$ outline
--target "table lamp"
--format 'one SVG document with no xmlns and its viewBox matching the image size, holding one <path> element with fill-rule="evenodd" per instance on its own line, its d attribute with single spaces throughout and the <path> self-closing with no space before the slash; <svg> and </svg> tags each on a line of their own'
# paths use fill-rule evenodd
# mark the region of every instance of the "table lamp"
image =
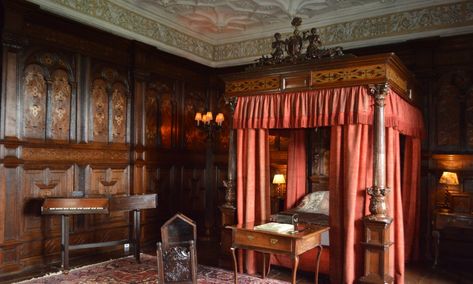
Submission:
<svg viewBox="0 0 473 284">
<path fill-rule="evenodd" d="M 287 183 L 286 182 L 283 174 L 275 174 L 273 178 L 273 179 L 272 183 L 277 185 L 276 194 L 277 197 L 280 198 L 284 198 L 285 192 L 283 186 L 280 185 Z"/>
<path fill-rule="evenodd" d="M 439 184 L 441 184 L 445 185 L 445 191 L 443 209 L 447 211 L 450 209 L 449 198 L 450 195 L 449 190 L 449 186 L 454 185 L 458 185 L 459 183 L 458 178 L 456 173 L 452 172 L 444 171 L 441 176 L 439 182 Z"/>
</svg>

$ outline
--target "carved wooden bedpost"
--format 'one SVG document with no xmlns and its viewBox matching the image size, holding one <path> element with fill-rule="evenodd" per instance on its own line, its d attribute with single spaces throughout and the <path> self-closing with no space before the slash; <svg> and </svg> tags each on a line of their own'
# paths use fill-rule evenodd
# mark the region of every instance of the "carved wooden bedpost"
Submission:
<svg viewBox="0 0 473 284">
<path fill-rule="evenodd" d="M 385 201 L 385 195 L 390 191 L 386 186 L 386 166 L 385 133 L 384 106 L 388 88 L 388 83 L 376 85 L 369 85 L 370 94 L 374 96 L 375 100 L 374 119 L 373 123 L 374 129 L 374 174 L 373 186 L 367 189 L 369 195 L 371 196 L 369 205 L 370 215 L 364 217 L 364 223 L 365 241 L 362 243 L 364 248 L 364 276 L 360 278 L 360 283 L 393 283 L 393 277 L 389 275 L 389 250 L 393 243 L 390 239 L 390 229 L 393 219 L 387 215 L 387 207 Z"/>
<path fill-rule="evenodd" d="M 232 239 L 231 234 L 231 230 L 224 228 L 228 225 L 232 225 L 236 223 L 236 207 L 235 203 L 236 199 L 236 157 L 235 132 L 233 128 L 233 114 L 237 101 L 237 97 L 226 98 L 226 102 L 229 106 L 231 111 L 231 116 L 229 119 L 229 141 L 228 164 L 228 170 L 227 179 L 224 183 L 225 189 L 225 203 L 220 207 L 221 213 L 221 223 L 222 227 L 221 236 L 221 243 L 219 264 L 223 267 L 232 267 L 230 248 Z"/>
</svg>

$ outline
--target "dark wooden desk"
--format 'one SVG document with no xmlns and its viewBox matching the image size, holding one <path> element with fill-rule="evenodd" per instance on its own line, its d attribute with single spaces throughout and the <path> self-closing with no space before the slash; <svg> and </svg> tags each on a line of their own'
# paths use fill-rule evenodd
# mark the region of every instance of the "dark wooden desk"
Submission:
<svg viewBox="0 0 473 284">
<path fill-rule="evenodd" d="M 462 251 L 462 245 L 465 247 L 468 243 L 471 244 L 467 247 L 471 248 L 473 245 L 473 239 L 466 240 L 467 235 L 471 235 L 473 228 L 473 214 L 456 213 L 436 212 L 434 215 L 432 235 L 434 239 L 434 250 L 435 256 L 434 263 L 434 267 L 438 265 L 440 255 L 439 250 L 441 240 L 444 235 L 449 235 L 451 239 L 454 243 L 456 247 L 449 247 L 449 251 Z M 469 230 L 470 234 L 465 233 Z"/>
<path fill-rule="evenodd" d="M 147 209 L 156 208 L 157 204 L 157 194 L 144 194 L 140 195 L 120 196 L 107 198 L 103 197 L 85 198 L 51 197 L 44 200 L 41 210 L 43 215 L 61 215 L 61 268 L 66 274 L 69 269 L 69 251 L 73 250 L 111 246 L 119 245 L 127 243 L 131 243 L 133 247 L 136 261 L 140 263 L 140 232 L 141 228 L 140 221 L 140 210 Z M 133 230 L 130 230 L 129 239 L 113 241 L 93 243 L 88 243 L 72 245 L 69 244 L 69 219 L 70 215 L 88 214 L 107 214 L 112 211 L 133 211 Z"/>
<path fill-rule="evenodd" d="M 234 262 L 235 284 L 237 283 L 237 266 L 236 249 L 247 249 L 262 252 L 264 256 L 263 267 L 263 278 L 266 278 L 266 260 L 267 254 L 283 254 L 290 255 L 293 261 L 292 283 L 295 284 L 299 259 L 299 255 L 315 247 L 319 248 L 316 260 L 315 279 L 315 283 L 318 284 L 318 272 L 320 257 L 322 251 L 321 238 L 322 233 L 330 229 L 326 226 L 309 226 L 299 225 L 303 229 L 296 233 L 278 233 L 260 230 L 254 230 L 254 226 L 267 222 L 258 222 L 232 226 L 228 226 L 232 231 L 232 246 L 231 248 Z"/>
</svg>

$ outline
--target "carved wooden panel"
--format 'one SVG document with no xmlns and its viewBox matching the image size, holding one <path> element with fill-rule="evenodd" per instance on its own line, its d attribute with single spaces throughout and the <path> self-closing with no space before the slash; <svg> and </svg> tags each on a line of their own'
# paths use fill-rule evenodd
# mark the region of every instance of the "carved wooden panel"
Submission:
<svg viewBox="0 0 473 284">
<path fill-rule="evenodd" d="M 97 79 L 93 81 L 92 88 L 91 108 L 92 118 L 93 140 L 99 142 L 108 142 L 108 97 L 106 89 L 106 82 L 102 79 Z"/>
<path fill-rule="evenodd" d="M 51 123 L 50 138 L 60 140 L 68 140 L 69 136 L 70 123 L 71 103 L 71 96 L 72 94 L 67 72 L 61 69 L 53 71 L 51 78 L 52 83 L 50 104 L 51 114 Z"/>
<path fill-rule="evenodd" d="M 129 195 L 129 187 L 128 183 L 129 177 L 128 168 L 122 169 L 97 169 L 91 168 L 89 173 L 90 177 L 90 185 L 86 192 L 87 195 L 103 195 L 107 196 L 114 195 Z M 109 215 L 97 214 L 88 218 L 91 225 L 108 224 L 115 222 L 126 222 L 128 219 L 128 213 L 125 211 L 113 211 Z"/>
<path fill-rule="evenodd" d="M 90 186 L 86 193 L 86 194 L 91 195 L 124 195 L 129 193 L 128 176 L 128 169 L 110 169 L 112 168 L 104 169 L 95 169 L 91 168 L 90 171 Z"/>
<path fill-rule="evenodd" d="M 162 147 L 166 149 L 170 149 L 172 145 L 173 125 L 173 118 L 175 113 L 174 101 L 169 93 L 164 93 L 161 97 L 160 114 L 161 120 L 160 127 L 161 143 Z"/>
<path fill-rule="evenodd" d="M 41 66 L 35 64 L 31 64 L 25 68 L 23 82 L 24 90 L 23 94 L 24 116 L 24 136 L 32 138 L 45 138 L 46 115 L 47 87 L 44 72 Z"/>
<path fill-rule="evenodd" d="M 453 85 L 452 78 L 452 74 L 446 74 L 440 80 L 439 90 L 437 94 L 437 103 L 435 111 L 436 113 L 436 140 L 438 146 L 460 146 L 460 107 L 459 96 L 460 94 L 458 88 Z"/>
<path fill-rule="evenodd" d="M 145 126 L 145 133 L 146 145 L 152 146 L 155 145 L 159 145 L 163 148 L 167 149 L 171 148 L 172 139 L 174 131 L 173 126 L 174 128 L 173 120 L 175 113 L 175 99 L 173 99 L 173 93 L 168 83 L 155 82 L 148 85 L 145 92 L 145 120 L 146 118 Z"/>
<path fill-rule="evenodd" d="M 112 98 L 111 102 L 112 104 L 111 108 L 112 112 L 112 132 L 113 142 L 118 143 L 126 143 L 126 129 L 127 121 L 126 117 L 127 111 L 127 105 L 126 88 L 123 83 L 118 82 L 113 84 L 112 89 Z"/>
<path fill-rule="evenodd" d="M 24 170 L 23 175 L 23 181 L 20 199 L 22 203 L 21 209 L 23 218 L 21 232 L 22 238 L 40 237 L 48 234 L 51 229 L 59 230 L 60 226 L 59 218 L 41 217 L 41 198 L 49 196 L 70 196 L 73 189 L 73 166 L 65 170 L 60 169 L 56 170 L 47 168 L 43 170 Z"/>
<path fill-rule="evenodd" d="M 334 69 L 319 71 L 312 71 L 311 74 L 312 85 L 314 86 L 323 85 L 328 83 L 344 81 L 345 82 L 370 79 L 385 78 L 386 76 L 386 65 L 369 65 L 367 66 Z"/>
<path fill-rule="evenodd" d="M 183 212 L 197 212 L 205 210 L 206 203 L 205 174 L 206 174 L 205 169 L 184 168 L 182 173 L 183 177 L 182 178 L 184 182 L 180 198 L 180 207 Z"/>
<path fill-rule="evenodd" d="M 192 150 L 196 150 L 205 148 L 205 140 L 208 134 L 201 130 L 196 127 L 195 116 L 196 111 L 201 113 L 209 111 L 204 104 L 206 97 L 204 92 L 202 91 L 189 90 L 185 95 L 184 104 L 184 110 L 183 114 L 184 118 L 184 143 L 186 148 Z M 214 116 L 215 119 L 215 113 Z"/>
<path fill-rule="evenodd" d="M 154 88 L 147 88 L 145 95 L 145 137 L 146 145 L 151 146 L 156 146 L 158 143 L 158 109 L 159 105 L 158 98 L 158 91 Z"/>
<path fill-rule="evenodd" d="M 466 136 L 467 142 L 466 140 L 467 145 L 469 148 L 473 148 L 473 88 L 470 88 L 467 93 L 466 102 L 465 107 L 466 107 L 465 111 L 466 121 Z"/>
<path fill-rule="evenodd" d="M 93 141 L 100 142 L 104 142 L 125 143 L 127 138 L 128 121 L 127 117 L 129 104 L 128 99 L 129 90 L 128 89 L 128 84 L 124 76 L 120 72 L 113 68 L 107 67 L 102 67 L 101 64 L 97 64 L 94 69 L 92 76 L 91 99 L 90 105 L 91 113 L 91 124 Z"/>
</svg>

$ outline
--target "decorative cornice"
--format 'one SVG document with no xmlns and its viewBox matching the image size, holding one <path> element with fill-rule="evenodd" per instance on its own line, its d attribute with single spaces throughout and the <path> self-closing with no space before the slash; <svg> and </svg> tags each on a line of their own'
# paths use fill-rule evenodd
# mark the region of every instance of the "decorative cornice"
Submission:
<svg viewBox="0 0 473 284">
<path fill-rule="evenodd" d="M 154 45 L 163 50 L 210 66 L 217 67 L 249 63 L 259 56 L 271 53 L 272 37 L 259 38 L 221 44 L 214 44 L 184 33 L 150 18 L 129 10 L 117 4 L 115 0 L 88 1 L 68 0 L 29 0 L 50 11 L 123 36 Z M 356 47 L 390 43 L 428 36 L 449 35 L 473 32 L 473 1 L 460 1 L 458 2 L 396 12 L 317 27 L 322 41 L 327 46 L 340 45 L 346 49 Z"/>
</svg>

